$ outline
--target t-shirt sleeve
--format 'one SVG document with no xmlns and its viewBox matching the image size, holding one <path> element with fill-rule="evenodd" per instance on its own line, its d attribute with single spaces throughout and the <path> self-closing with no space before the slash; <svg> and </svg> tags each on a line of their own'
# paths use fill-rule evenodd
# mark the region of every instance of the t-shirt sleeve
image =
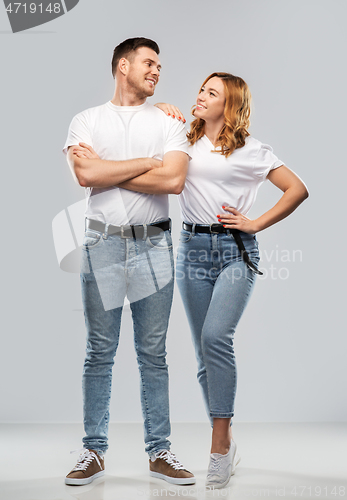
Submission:
<svg viewBox="0 0 347 500">
<path fill-rule="evenodd" d="M 271 170 L 278 168 L 284 164 L 273 152 L 271 146 L 265 144 L 261 144 L 260 148 L 255 161 L 254 168 L 253 172 L 256 177 L 264 181 Z"/>
<path fill-rule="evenodd" d="M 88 116 L 86 112 L 83 112 L 78 114 L 73 118 L 69 127 L 68 135 L 63 150 L 66 155 L 69 147 L 70 146 L 79 145 L 79 142 L 84 142 L 93 147 L 90 125 L 88 121 Z"/>
<path fill-rule="evenodd" d="M 182 122 L 175 119 L 170 118 L 170 126 L 167 138 L 165 143 L 164 150 L 164 154 L 170 151 L 181 151 L 188 154 L 188 142 L 186 136 L 186 132 L 185 127 Z"/>
</svg>

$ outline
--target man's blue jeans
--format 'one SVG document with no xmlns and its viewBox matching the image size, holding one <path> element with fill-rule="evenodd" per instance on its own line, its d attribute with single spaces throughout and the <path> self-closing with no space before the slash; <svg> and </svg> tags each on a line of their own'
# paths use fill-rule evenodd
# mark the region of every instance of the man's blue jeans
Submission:
<svg viewBox="0 0 347 500">
<path fill-rule="evenodd" d="M 87 344 L 83 375 L 83 404 L 85 436 L 82 441 L 86 448 L 104 452 L 108 449 L 109 406 L 111 394 L 112 368 L 118 344 L 124 298 L 127 296 L 130 302 L 134 328 L 134 340 L 141 382 L 141 399 L 144 422 L 146 450 L 150 455 L 161 449 L 169 449 L 171 442 L 167 439 L 170 434 L 168 383 L 168 367 L 166 363 L 166 336 L 172 301 L 174 277 L 171 234 L 169 230 L 148 236 L 147 229 L 140 239 L 117 234 L 102 233 L 88 229 L 85 233 L 82 254 L 81 278 L 82 296 L 87 334 Z M 122 381 L 126 380 L 126 372 Z"/>
<path fill-rule="evenodd" d="M 212 424 L 214 418 L 231 418 L 234 414 L 234 403 L 236 391 L 237 375 L 233 341 L 235 330 L 248 301 L 255 281 L 255 274 L 245 265 L 232 234 L 220 234 L 198 233 L 182 230 L 178 251 L 176 271 L 176 278 L 190 326 L 198 365 L 198 380 L 202 389 L 205 405 Z M 252 262 L 257 266 L 259 259 L 258 245 L 255 236 L 242 232 L 241 237 Z"/>
</svg>

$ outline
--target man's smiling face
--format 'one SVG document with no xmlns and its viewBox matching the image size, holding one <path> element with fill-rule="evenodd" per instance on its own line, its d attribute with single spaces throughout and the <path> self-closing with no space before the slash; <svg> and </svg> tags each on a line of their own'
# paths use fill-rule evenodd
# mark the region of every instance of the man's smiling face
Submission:
<svg viewBox="0 0 347 500">
<path fill-rule="evenodd" d="M 152 96 L 159 79 L 161 66 L 159 58 L 155 51 L 147 47 L 140 47 L 135 52 L 133 56 L 129 58 L 129 63 L 130 63 L 126 79 L 128 84 L 131 89 L 139 98 L 143 98 Z"/>
</svg>

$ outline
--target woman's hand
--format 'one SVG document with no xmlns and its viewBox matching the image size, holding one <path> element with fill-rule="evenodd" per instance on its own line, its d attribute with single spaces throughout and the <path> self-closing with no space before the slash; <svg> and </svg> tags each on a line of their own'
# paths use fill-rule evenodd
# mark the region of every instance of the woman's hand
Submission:
<svg viewBox="0 0 347 500">
<path fill-rule="evenodd" d="M 244 232 L 251 234 L 256 234 L 257 230 L 255 226 L 255 221 L 251 220 L 232 207 L 223 206 L 222 208 L 229 213 L 226 213 L 217 215 L 218 221 L 223 224 L 225 228 L 233 229 L 237 229 Z"/>
<path fill-rule="evenodd" d="M 80 142 L 78 146 L 73 146 L 72 149 L 73 154 L 74 154 L 80 158 L 95 159 L 99 159 L 99 157 L 92 147 L 85 143 L 81 142 Z"/>
<path fill-rule="evenodd" d="M 170 104 L 166 103 L 156 103 L 154 106 L 161 110 L 169 116 L 172 116 L 172 118 L 176 118 L 184 123 L 186 123 L 186 121 L 182 112 L 176 107 Z"/>
</svg>

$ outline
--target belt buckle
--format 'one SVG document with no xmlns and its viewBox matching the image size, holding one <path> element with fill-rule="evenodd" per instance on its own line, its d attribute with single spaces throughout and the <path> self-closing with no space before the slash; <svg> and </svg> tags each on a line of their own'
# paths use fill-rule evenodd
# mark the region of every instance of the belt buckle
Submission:
<svg viewBox="0 0 347 500">
<path fill-rule="evenodd" d="M 214 225 L 215 226 L 220 227 L 220 224 L 216 223 L 212 223 L 211 225 L 210 223 L 210 233 L 213 234 L 220 234 L 220 231 L 215 231 L 212 229 Z"/>
<path fill-rule="evenodd" d="M 122 224 L 121 229 L 121 238 L 123 238 L 127 239 L 132 238 L 131 226 L 123 226 Z M 130 231 L 130 235 L 126 235 L 124 231 L 124 230 L 126 231 Z"/>
</svg>

